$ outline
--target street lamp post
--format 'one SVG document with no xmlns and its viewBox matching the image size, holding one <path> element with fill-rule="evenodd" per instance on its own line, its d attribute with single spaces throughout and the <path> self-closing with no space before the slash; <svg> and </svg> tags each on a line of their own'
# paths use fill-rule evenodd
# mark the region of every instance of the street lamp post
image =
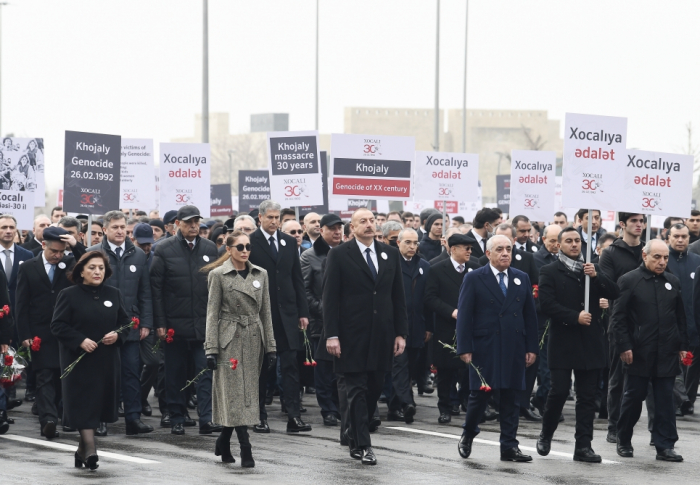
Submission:
<svg viewBox="0 0 700 485">
<path fill-rule="evenodd" d="M 208 0 L 203 0 L 203 85 L 202 108 L 202 143 L 209 143 L 209 108 L 208 75 Z"/>
<path fill-rule="evenodd" d="M 462 119 L 462 149 L 463 153 L 466 153 L 467 116 L 467 64 L 468 28 L 469 6 L 469 1 L 466 0 L 466 8 L 465 31 L 464 65 L 463 94 Z"/>
</svg>

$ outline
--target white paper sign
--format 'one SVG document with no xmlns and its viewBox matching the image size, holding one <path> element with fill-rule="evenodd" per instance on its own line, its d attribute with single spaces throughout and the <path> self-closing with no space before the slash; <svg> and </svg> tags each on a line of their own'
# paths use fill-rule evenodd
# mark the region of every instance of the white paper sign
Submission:
<svg viewBox="0 0 700 485">
<path fill-rule="evenodd" d="M 571 208 L 567 208 L 563 206 L 562 201 L 562 176 L 555 176 L 555 212 L 564 212 L 567 216 L 567 221 L 573 222 L 576 213 L 579 209 Z M 546 220 L 551 222 L 554 218 L 546 219 Z"/>
<path fill-rule="evenodd" d="M 170 210 L 176 210 L 185 205 L 193 205 L 198 208 L 202 217 L 210 217 L 210 145 L 201 143 L 160 143 L 160 213 L 163 214 Z"/>
<path fill-rule="evenodd" d="M 121 138 L 121 161 L 120 208 L 137 209 L 148 211 L 156 207 L 156 201 L 154 188 L 151 178 L 154 168 L 153 139 L 131 139 Z"/>
<path fill-rule="evenodd" d="M 555 211 L 556 169 L 556 153 L 552 151 L 541 151 L 511 150 L 510 204 L 510 215 L 526 215 L 530 220 L 541 221 L 551 220 Z"/>
<path fill-rule="evenodd" d="M 563 158 L 562 202 L 564 206 L 593 209 L 625 210 L 619 205 L 624 197 L 623 187 L 623 175 L 626 162 L 626 140 L 627 118 L 566 113 Z"/>
<path fill-rule="evenodd" d="M 11 138 L 7 137 L 2 139 L 2 145 L 0 145 L 0 189 L 5 190 L 30 191 L 36 194 L 31 199 L 24 198 L 35 207 L 45 207 L 44 142 L 42 138 Z"/>
<path fill-rule="evenodd" d="M 270 174 L 270 190 L 271 198 L 285 207 L 310 206 L 323 204 L 322 176 L 318 146 L 318 131 L 306 131 L 304 132 L 267 132 L 268 148 L 268 170 Z"/>
<path fill-rule="evenodd" d="M 460 201 L 459 206 L 459 214 L 463 216 L 466 222 L 472 222 L 476 214 L 480 210 L 484 207 L 483 202 L 481 181 L 478 181 L 477 197 L 475 201 L 470 202 Z"/>
<path fill-rule="evenodd" d="M 626 156 L 626 165 L 624 169 L 624 184 L 620 196 L 620 202 L 621 210 L 634 213 L 681 217 L 689 217 L 692 198 L 693 167 L 694 163 L 693 156 L 689 155 L 654 152 L 635 150 L 628 150 Z"/>
<path fill-rule="evenodd" d="M 29 230 L 33 229 L 34 207 L 34 193 L 26 191 L 6 190 L 0 189 L 0 213 L 13 215 L 17 220 L 17 228 Z"/>
<path fill-rule="evenodd" d="M 469 201 L 476 200 L 478 188 L 478 172 L 479 158 L 477 154 L 434 152 L 416 151 L 415 155 L 414 174 L 414 197 L 420 200 Z"/>
</svg>

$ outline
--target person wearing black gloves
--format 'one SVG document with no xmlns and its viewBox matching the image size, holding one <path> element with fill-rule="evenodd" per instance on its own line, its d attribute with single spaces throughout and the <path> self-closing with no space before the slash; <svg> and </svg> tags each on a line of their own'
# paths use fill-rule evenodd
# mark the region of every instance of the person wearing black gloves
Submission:
<svg viewBox="0 0 700 485">
<path fill-rule="evenodd" d="M 247 427 L 257 424 L 259 415 L 258 386 L 261 367 L 271 370 L 276 364 L 276 344 L 273 332 L 267 271 L 249 262 L 251 246 L 249 237 L 241 231 L 235 231 L 225 240 L 226 254 L 203 268 L 201 272 L 209 272 L 208 280 L 209 296 L 207 307 L 206 334 L 204 345 L 208 368 L 213 371 L 213 396 L 212 403 L 213 419 L 224 427 L 216 443 L 215 454 L 228 464 L 236 462 L 230 451 L 230 438 L 235 428 L 241 448 L 242 467 L 255 467 Z"/>
</svg>

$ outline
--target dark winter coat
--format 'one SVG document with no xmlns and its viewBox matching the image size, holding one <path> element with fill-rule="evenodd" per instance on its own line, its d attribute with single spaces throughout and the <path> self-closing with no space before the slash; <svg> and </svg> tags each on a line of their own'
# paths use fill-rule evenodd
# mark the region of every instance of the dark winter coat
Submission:
<svg viewBox="0 0 700 485">
<path fill-rule="evenodd" d="M 686 251 L 682 253 L 669 248 L 669 258 L 667 270 L 679 278 L 685 311 L 687 326 L 687 331 L 689 342 L 692 347 L 696 347 L 700 346 L 700 338 L 696 320 L 694 314 L 693 287 L 697 269 L 700 264 L 700 256 Z"/>
<path fill-rule="evenodd" d="M 400 259 L 407 312 L 408 329 L 408 338 L 406 344 L 406 348 L 422 348 L 425 344 L 426 322 L 424 299 L 426 285 L 430 270 L 430 264 L 420 257 L 414 256 L 411 261 L 407 261 L 402 256 Z"/>
<path fill-rule="evenodd" d="M 322 305 L 323 277 L 324 263 L 331 248 L 322 236 L 316 239 L 311 248 L 303 253 L 300 258 L 300 264 L 309 311 L 309 328 L 308 333 L 310 337 L 319 338 L 323 329 L 323 310 Z"/>
</svg>

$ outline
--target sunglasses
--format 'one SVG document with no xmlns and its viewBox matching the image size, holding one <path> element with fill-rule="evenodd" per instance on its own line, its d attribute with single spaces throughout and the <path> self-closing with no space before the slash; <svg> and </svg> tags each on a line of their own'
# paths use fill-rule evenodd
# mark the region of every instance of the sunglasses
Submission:
<svg viewBox="0 0 700 485">
<path fill-rule="evenodd" d="M 301 230 L 291 230 L 287 233 L 291 235 L 295 235 L 299 234 L 299 235 L 303 234 L 303 231 Z"/>
<path fill-rule="evenodd" d="M 251 246 L 249 242 L 248 244 L 241 244 L 229 246 L 227 247 L 234 248 L 240 252 L 244 251 L 244 250 L 248 252 L 251 250 Z"/>
</svg>

